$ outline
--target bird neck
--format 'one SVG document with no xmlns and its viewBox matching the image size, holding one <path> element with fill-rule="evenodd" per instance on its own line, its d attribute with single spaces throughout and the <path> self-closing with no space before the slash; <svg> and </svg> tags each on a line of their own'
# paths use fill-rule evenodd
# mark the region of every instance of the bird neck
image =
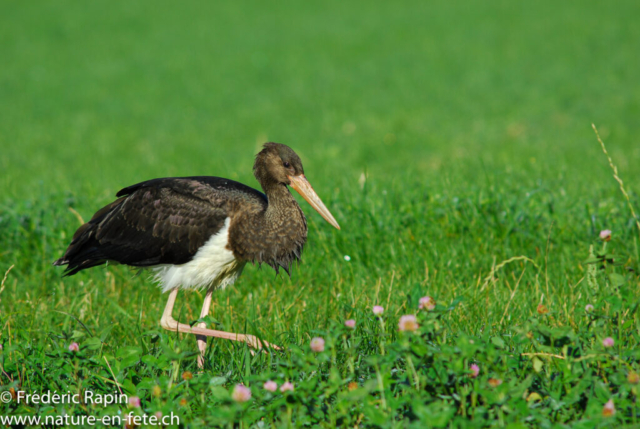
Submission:
<svg viewBox="0 0 640 429">
<path fill-rule="evenodd" d="M 307 225 L 305 216 L 286 185 L 273 183 L 266 185 L 263 182 L 262 187 L 268 200 L 267 210 L 259 213 L 253 213 L 254 221 L 243 223 L 248 228 L 255 228 L 253 232 L 241 234 L 236 251 L 241 253 L 244 260 L 269 264 L 277 271 L 281 267 L 288 272 L 292 263 L 300 258 L 307 235 Z M 243 247 L 245 241 L 247 246 Z"/>
<path fill-rule="evenodd" d="M 300 210 L 297 202 L 286 185 L 280 183 L 276 183 L 263 186 L 263 191 L 264 190 L 269 202 L 267 212 L 268 215 L 273 215 L 277 213 L 283 214 L 292 211 L 298 211 Z"/>
</svg>

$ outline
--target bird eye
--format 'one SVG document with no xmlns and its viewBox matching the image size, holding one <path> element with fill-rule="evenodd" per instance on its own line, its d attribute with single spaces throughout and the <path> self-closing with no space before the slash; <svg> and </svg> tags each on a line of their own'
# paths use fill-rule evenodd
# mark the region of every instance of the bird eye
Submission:
<svg viewBox="0 0 640 429">
<path fill-rule="evenodd" d="M 283 164 L 285 168 L 289 168 L 290 167 L 290 163 L 285 161 L 284 162 Z"/>
</svg>

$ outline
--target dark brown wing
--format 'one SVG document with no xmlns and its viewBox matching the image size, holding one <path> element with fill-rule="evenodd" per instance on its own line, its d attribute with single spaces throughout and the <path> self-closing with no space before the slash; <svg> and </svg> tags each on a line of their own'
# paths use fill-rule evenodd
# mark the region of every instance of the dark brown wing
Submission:
<svg viewBox="0 0 640 429">
<path fill-rule="evenodd" d="M 144 267 L 162 264 L 182 264 L 190 261 L 201 246 L 224 226 L 225 220 L 237 206 L 249 204 L 266 209 L 267 203 L 266 196 L 258 191 L 235 181 L 214 177 L 192 177 L 155 179 L 124 188 L 116 195 L 120 198 L 97 212 L 92 219 L 77 230 L 67 251 L 54 265 L 68 265 L 65 275 L 72 275 L 81 270 L 112 261 L 133 266 Z"/>
</svg>

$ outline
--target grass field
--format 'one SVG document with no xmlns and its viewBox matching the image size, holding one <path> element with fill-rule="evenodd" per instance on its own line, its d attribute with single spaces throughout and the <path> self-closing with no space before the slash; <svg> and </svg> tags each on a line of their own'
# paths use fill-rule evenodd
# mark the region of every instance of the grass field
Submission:
<svg viewBox="0 0 640 429">
<path fill-rule="evenodd" d="M 124 393 L 141 405 L 0 403 L 1 416 L 74 416 L 177 415 L 183 427 L 509 427 L 640 427 L 639 227 L 629 207 L 640 213 L 640 34 L 638 2 L 379 2 L 76 2 L 0 2 L 0 277 L 13 266 L 0 287 L 0 391 Z M 246 345 L 211 340 L 204 371 L 197 372 L 195 338 L 160 330 L 159 321 L 166 299 L 145 274 L 120 266 L 99 267 L 65 279 L 51 263 L 62 254 L 76 228 L 125 186 L 157 176 L 220 175 L 258 187 L 251 171 L 254 154 L 266 140 L 288 144 L 302 156 L 307 176 L 343 228 L 333 230 L 300 198 L 311 228 L 304 258 L 289 277 L 249 265 L 234 287 L 215 293 L 210 327 L 258 335 L 286 351 L 252 355 Z M 193 292 L 178 294 L 179 321 L 196 321 L 204 294 Z M 590 124 L 596 124 L 630 196 L 626 201 Z M 399 332 L 399 317 L 416 313 L 419 330 Z M 270 392 L 262 387 L 267 380 L 293 383 L 293 392 Z M 236 402 L 232 394 L 237 383 L 251 388 L 251 400 Z M 417 310 L 421 296 L 432 296 L 439 303 L 433 311 Z M 314 336 L 325 339 L 325 351 L 313 353 L 309 343 Z M 611 229 L 612 240 L 604 243 L 598 233 Z M 381 318 L 371 313 L 374 304 L 385 307 Z M 356 320 L 355 331 L 343 326 L 346 319 Z"/>
</svg>

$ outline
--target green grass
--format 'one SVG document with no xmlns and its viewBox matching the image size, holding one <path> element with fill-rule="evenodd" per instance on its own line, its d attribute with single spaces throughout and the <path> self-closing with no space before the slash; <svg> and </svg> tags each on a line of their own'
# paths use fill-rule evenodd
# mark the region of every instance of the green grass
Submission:
<svg viewBox="0 0 640 429">
<path fill-rule="evenodd" d="M 596 123 L 638 213 L 640 165 L 639 2 L 417 2 L 378 4 L 367 2 L 175 3 L 171 2 L 0 2 L 0 276 L 13 265 L 0 291 L 0 390 L 124 392 L 143 401 L 136 414 L 176 413 L 185 427 L 580 427 L 640 425 L 638 387 L 627 376 L 640 371 L 639 231 L 590 126 Z M 157 176 L 218 175 L 258 186 L 250 171 L 254 155 L 265 140 L 286 143 L 301 155 L 308 178 L 344 229 L 334 231 L 300 198 L 311 228 L 303 259 L 290 278 L 248 265 L 236 286 L 216 293 L 211 315 L 225 330 L 256 334 L 286 351 L 252 356 L 243 344 L 211 341 L 204 372 L 197 373 L 195 338 L 163 332 L 158 323 L 166 300 L 147 275 L 118 266 L 98 267 L 67 279 L 50 263 L 62 254 L 79 222 L 73 210 L 86 220 L 125 186 Z M 0 415 L 114 415 L 131 411 L 126 405 L 36 405 L 0 404 Z M 197 320 L 203 294 L 180 292 L 176 309 L 182 322 Z M 399 316 L 417 313 L 421 330 L 412 334 L 397 332 Z M 267 393 L 261 386 L 267 380 L 295 383 L 293 394 Z M 229 396 L 238 382 L 252 388 L 252 400 L 238 404 Z M 434 296 L 439 304 L 434 312 L 417 311 L 420 296 Z M 312 336 L 326 339 L 326 351 L 316 354 L 308 348 Z M 603 405 L 612 398 L 618 412 L 612 417 L 602 417 Z M 613 230 L 613 240 L 605 245 L 597 237 L 601 229 Z M 370 310 L 377 304 L 384 306 L 383 326 Z M 358 321 L 355 332 L 342 326 L 350 317 Z M 472 362 L 481 367 L 478 378 L 469 377 Z M 602 347 L 606 336 L 615 339 L 613 348 Z M 67 351 L 73 341 L 81 345 L 78 353 Z M 491 388 L 490 377 L 504 382 Z M 550 312 L 536 312 L 541 302 Z"/>
</svg>

